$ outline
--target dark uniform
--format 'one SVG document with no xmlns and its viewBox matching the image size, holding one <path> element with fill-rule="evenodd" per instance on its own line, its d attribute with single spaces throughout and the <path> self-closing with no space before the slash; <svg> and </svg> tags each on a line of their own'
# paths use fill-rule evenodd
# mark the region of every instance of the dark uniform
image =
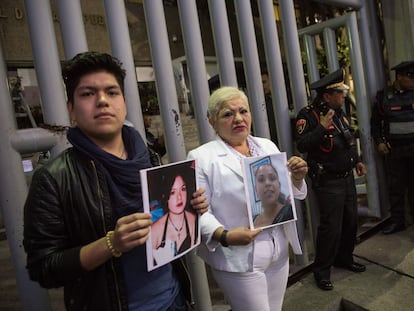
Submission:
<svg viewBox="0 0 414 311">
<path fill-rule="evenodd" d="M 277 146 L 278 144 L 277 129 L 275 116 L 272 98 L 271 96 L 270 83 L 268 72 L 264 69 L 262 72 L 262 80 L 265 98 L 266 109 L 269 128 L 270 136 L 270 138 Z"/>
<path fill-rule="evenodd" d="M 330 104 L 322 102 L 324 93 L 343 92 L 350 88 L 343 83 L 343 71 L 341 69 L 314 83 L 310 87 L 317 90 L 318 95 L 314 102 L 300 111 L 296 119 L 297 147 L 300 152 L 307 153 L 307 160 L 309 168 L 308 175 L 311 179 L 314 192 L 318 203 L 320 214 L 320 222 L 317 232 L 316 252 L 313 270 L 317 285 L 322 289 L 329 290 L 333 288 L 330 279 L 330 270 L 333 265 L 344 267 L 355 272 L 361 272 L 365 270 L 365 266 L 355 263 L 353 259 L 353 252 L 356 240 L 357 224 L 357 196 L 353 172 L 353 168 L 360 160 L 358 155 L 353 131 L 348 118 L 340 106 L 330 108 Z M 320 117 L 327 114 L 330 109 L 334 109 L 335 113 L 332 118 L 332 124 L 326 129 L 320 122 Z"/>
<path fill-rule="evenodd" d="M 269 94 L 265 94 L 265 101 L 267 114 L 269 127 L 270 135 L 271 140 L 276 144 L 278 145 L 278 139 L 277 135 L 276 122 L 275 118 L 273 105 L 271 95 Z"/>
<path fill-rule="evenodd" d="M 414 184 L 413 180 L 414 168 L 414 61 L 404 62 L 392 68 L 397 73 L 397 80 L 392 87 L 387 88 L 378 92 L 376 98 L 373 109 L 371 121 L 371 130 L 374 141 L 377 145 L 385 144 L 386 163 L 387 171 L 391 219 L 391 224 L 382 232 L 389 234 L 400 231 L 405 229 L 405 216 L 404 218 L 405 195 L 407 192 L 411 210 L 414 217 Z"/>
</svg>

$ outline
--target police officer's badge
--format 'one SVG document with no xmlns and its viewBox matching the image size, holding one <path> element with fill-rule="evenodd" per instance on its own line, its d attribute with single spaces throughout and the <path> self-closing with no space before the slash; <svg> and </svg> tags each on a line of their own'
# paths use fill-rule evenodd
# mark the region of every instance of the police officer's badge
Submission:
<svg viewBox="0 0 414 311">
<path fill-rule="evenodd" d="M 302 133 L 304 130 L 306 126 L 306 119 L 299 119 L 296 123 L 296 129 L 298 134 L 302 134 Z"/>
</svg>

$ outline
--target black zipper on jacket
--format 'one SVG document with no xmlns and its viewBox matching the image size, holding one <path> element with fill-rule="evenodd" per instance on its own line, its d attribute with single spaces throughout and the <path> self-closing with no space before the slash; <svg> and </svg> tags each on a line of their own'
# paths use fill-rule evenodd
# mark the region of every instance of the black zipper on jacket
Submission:
<svg viewBox="0 0 414 311">
<path fill-rule="evenodd" d="M 107 227 L 105 221 L 104 208 L 102 203 L 103 193 L 99 183 L 99 178 L 96 166 L 93 160 L 91 160 L 91 164 L 96 177 L 97 189 L 100 199 L 99 201 L 100 205 L 100 211 L 102 224 L 105 231 L 104 234 L 108 233 L 107 232 Z M 117 275 L 116 270 L 114 266 L 113 258 L 111 256 L 110 263 L 111 268 L 114 278 L 114 282 L 116 289 L 118 308 L 120 310 L 122 310 L 122 305 L 120 297 L 120 292 Z"/>
</svg>

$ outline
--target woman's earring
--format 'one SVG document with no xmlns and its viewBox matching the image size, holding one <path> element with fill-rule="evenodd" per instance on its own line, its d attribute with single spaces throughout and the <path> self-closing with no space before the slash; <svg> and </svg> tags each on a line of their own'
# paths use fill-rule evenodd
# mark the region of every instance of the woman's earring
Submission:
<svg viewBox="0 0 414 311">
<path fill-rule="evenodd" d="M 76 120 L 74 119 L 71 120 L 71 125 L 74 126 L 78 125 L 77 124 Z"/>
</svg>

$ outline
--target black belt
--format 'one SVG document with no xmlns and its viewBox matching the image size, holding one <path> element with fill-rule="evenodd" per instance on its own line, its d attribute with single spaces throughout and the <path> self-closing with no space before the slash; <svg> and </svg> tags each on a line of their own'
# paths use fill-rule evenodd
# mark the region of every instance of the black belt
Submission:
<svg viewBox="0 0 414 311">
<path fill-rule="evenodd" d="M 321 176 L 321 178 L 337 179 L 346 178 L 352 175 L 353 174 L 353 170 L 348 170 L 350 171 L 342 172 L 324 172 Z"/>
</svg>

